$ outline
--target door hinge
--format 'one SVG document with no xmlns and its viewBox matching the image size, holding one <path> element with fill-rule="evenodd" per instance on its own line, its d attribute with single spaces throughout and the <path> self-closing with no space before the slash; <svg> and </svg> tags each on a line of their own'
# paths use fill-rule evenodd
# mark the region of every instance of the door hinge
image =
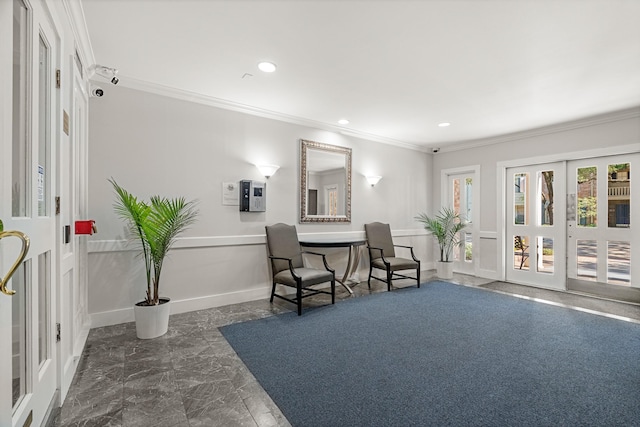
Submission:
<svg viewBox="0 0 640 427">
<path fill-rule="evenodd" d="M 56 196 L 55 199 L 55 215 L 59 215 L 60 213 L 60 196 Z"/>
<path fill-rule="evenodd" d="M 56 342 L 60 342 L 61 340 L 61 325 L 60 323 L 56 323 Z"/>
<path fill-rule="evenodd" d="M 57 69 L 56 72 L 56 88 L 60 88 L 61 86 L 61 73 L 60 69 Z"/>
</svg>

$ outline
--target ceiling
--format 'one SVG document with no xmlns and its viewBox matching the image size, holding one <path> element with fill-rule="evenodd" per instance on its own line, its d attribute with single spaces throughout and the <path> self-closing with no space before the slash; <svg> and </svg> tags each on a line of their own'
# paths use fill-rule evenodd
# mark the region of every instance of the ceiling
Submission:
<svg viewBox="0 0 640 427">
<path fill-rule="evenodd" d="M 120 85 L 169 91 L 234 109 L 335 130 L 370 139 L 425 149 L 512 133 L 640 106 L 640 0 L 153 0 L 82 0 L 95 63 L 119 69 Z M 265 59 L 278 65 L 276 72 L 268 74 L 257 70 L 257 63 Z M 349 119 L 349 125 L 338 125 L 338 119 Z M 440 122 L 451 122 L 450 127 L 438 127 Z M 108 96 L 107 80 L 102 86 Z"/>
</svg>

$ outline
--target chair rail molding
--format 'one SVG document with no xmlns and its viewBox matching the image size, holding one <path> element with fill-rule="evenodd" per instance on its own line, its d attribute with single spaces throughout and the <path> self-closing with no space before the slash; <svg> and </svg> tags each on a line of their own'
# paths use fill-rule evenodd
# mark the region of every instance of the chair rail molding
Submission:
<svg viewBox="0 0 640 427">
<path fill-rule="evenodd" d="M 178 238 L 173 248 L 176 249 L 189 249 L 194 248 L 262 245 L 266 245 L 266 237 L 263 233 L 258 235 L 204 236 Z M 88 242 L 88 253 L 94 253 L 132 251 L 138 250 L 135 244 L 130 244 L 126 239 L 115 239 L 111 240 L 94 240 Z M 300 239 L 308 238 L 332 240 L 339 238 L 365 238 L 365 231 L 350 231 L 348 232 L 331 232 L 299 233 Z M 392 230 L 392 236 L 397 237 L 426 236 L 427 232 L 422 229 L 403 229 L 401 230 Z"/>
</svg>

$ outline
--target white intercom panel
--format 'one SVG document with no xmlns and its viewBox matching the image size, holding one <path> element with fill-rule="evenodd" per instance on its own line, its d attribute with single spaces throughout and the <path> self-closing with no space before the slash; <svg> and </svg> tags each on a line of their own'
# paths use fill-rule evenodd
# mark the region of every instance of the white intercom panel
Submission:
<svg viewBox="0 0 640 427">
<path fill-rule="evenodd" d="M 262 212 L 266 211 L 266 183 L 252 180 L 242 180 L 240 183 L 240 211 L 249 212 Z"/>
</svg>

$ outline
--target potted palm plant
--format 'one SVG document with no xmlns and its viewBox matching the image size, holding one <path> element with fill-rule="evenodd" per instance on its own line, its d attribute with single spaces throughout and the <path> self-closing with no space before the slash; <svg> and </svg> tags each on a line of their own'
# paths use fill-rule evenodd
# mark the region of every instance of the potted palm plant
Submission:
<svg viewBox="0 0 640 427">
<path fill-rule="evenodd" d="M 138 338 L 145 339 L 155 338 L 165 334 L 168 330 L 169 308 L 169 298 L 160 297 L 159 292 L 161 275 L 164 259 L 175 242 L 179 234 L 193 224 L 198 214 L 196 207 L 196 201 L 186 201 L 184 197 L 180 197 L 171 199 L 158 196 L 152 196 L 149 203 L 139 199 L 117 184 L 113 177 L 109 181 L 115 190 L 116 198 L 114 205 L 115 213 L 126 222 L 128 238 L 139 246 L 145 265 L 147 285 L 145 299 L 133 305 L 136 322 L 136 330 Z"/>
<path fill-rule="evenodd" d="M 440 254 L 440 259 L 436 265 L 437 277 L 450 280 L 453 276 L 453 264 L 450 259 L 454 248 L 461 244 L 459 232 L 465 228 L 467 224 L 464 220 L 453 208 L 447 207 L 443 207 L 435 216 L 431 217 L 423 213 L 419 214 L 415 219 L 422 223 L 425 229 L 431 233 L 436 239 L 438 243 Z"/>
</svg>

